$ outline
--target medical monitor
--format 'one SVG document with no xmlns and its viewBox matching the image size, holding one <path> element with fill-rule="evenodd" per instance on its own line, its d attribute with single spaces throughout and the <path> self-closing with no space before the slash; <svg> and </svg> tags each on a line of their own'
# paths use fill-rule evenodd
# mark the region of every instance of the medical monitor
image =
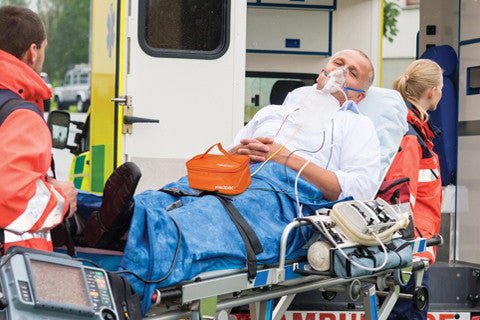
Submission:
<svg viewBox="0 0 480 320">
<path fill-rule="evenodd" d="M 0 290 L 8 301 L 7 307 L 3 311 L 8 315 L 6 319 L 48 319 L 52 320 L 63 319 L 91 320 L 98 319 L 119 319 L 116 309 L 114 298 L 109 282 L 107 272 L 102 269 L 83 265 L 82 263 L 64 254 L 40 251 L 25 248 L 16 247 L 0 258 Z"/>
</svg>

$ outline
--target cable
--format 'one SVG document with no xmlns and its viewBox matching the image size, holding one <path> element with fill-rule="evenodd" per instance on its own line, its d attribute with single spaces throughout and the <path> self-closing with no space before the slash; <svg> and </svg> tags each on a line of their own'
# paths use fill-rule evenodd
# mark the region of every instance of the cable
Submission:
<svg viewBox="0 0 480 320">
<path fill-rule="evenodd" d="M 331 119 L 332 124 L 331 135 L 331 144 L 329 157 L 327 163 L 325 167 L 325 168 L 327 171 L 333 154 L 334 138 L 334 118 Z"/>
<path fill-rule="evenodd" d="M 308 153 L 316 153 L 323 149 L 325 142 L 326 137 L 325 135 L 325 131 L 323 131 L 322 138 L 322 142 L 317 150 L 309 151 L 311 150 L 301 149 L 297 149 L 293 151 L 290 152 L 286 159 L 284 169 L 285 176 L 287 180 L 287 185 L 291 184 L 290 183 L 287 170 L 288 166 L 286 165 L 288 162 L 291 156 L 295 153 L 301 151 Z"/>
<path fill-rule="evenodd" d="M 81 262 L 89 263 L 90 264 L 100 269 L 103 269 L 100 265 L 93 261 L 88 259 L 82 258 L 74 258 L 74 260 Z"/>
<path fill-rule="evenodd" d="M 295 136 L 299 131 L 299 128 L 297 128 L 290 136 L 284 145 L 283 145 L 273 153 L 251 174 L 251 178 L 252 177 L 258 173 L 264 166 L 264 165 L 280 152 L 281 150 L 285 148 L 285 145 L 289 143 Z"/>
<path fill-rule="evenodd" d="M 294 191 L 297 207 L 297 217 L 303 217 L 302 208 L 303 210 L 303 205 L 300 204 L 298 190 L 298 183 L 300 176 L 302 172 L 311 161 L 310 159 L 304 163 L 298 172 L 295 179 L 294 186 Z"/>
<path fill-rule="evenodd" d="M 169 269 L 165 275 L 162 278 L 154 280 L 147 280 L 141 277 L 133 272 L 129 270 L 121 270 L 114 272 L 110 272 L 113 274 L 120 274 L 124 273 L 129 274 L 133 276 L 142 282 L 148 284 L 157 284 L 162 282 L 166 280 L 170 275 L 173 271 L 175 265 L 177 261 L 178 256 L 180 249 L 182 237 L 180 228 L 178 224 L 173 217 L 169 214 L 169 215 L 173 222 L 177 230 L 178 240 L 177 245 L 172 263 Z"/>
<path fill-rule="evenodd" d="M 300 110 L 300 108 L 298 108 L 292 111 L 288 114 L 286 116 L 283 120 L 280 126 L 274 136 L 274 138 L 276 138 L 280 132 L 286 122 L 286 121 L 293 112 Z"/>
<path fill-rule="evenodd" d="M 374 272 L 382 270 L 384 268 L 388 261 L 387 250 L 383 243 L 373 231 L 369 232 L 379 243 L 384 253 L 385 258 L 384 259 L 383 263 L 378 267 L 372 268 L 362 265 L 354 261 L 346 255 L 344 251 L 339 247 L 337 246 L 336 242 L 331 236 L 328 232 L 325 226 L 323 221 L 319 220 L 319 222 L 324 232 L 324 234 L 328 239 L 342 255 L 345 259 L 349 261 L 354 265 L 361 269 L 368 271 Z"/>
</svg>

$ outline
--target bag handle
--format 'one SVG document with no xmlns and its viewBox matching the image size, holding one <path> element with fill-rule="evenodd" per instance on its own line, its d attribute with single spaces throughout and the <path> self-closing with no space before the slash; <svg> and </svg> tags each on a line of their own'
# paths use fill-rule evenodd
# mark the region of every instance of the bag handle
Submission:
<svg viewBox="0 0 480 320">
<path fill-rule="evenodd" d="M 221 143 L 217 143 L 208 148 L 206 152 L 199 157 L 199 159 L 201 159 L 205 157 L 216 145 L 219 150 L 219 151 L 229 159 L 235 162 L 239 163 L 242 162 L 237 160 L 232 154 L 227 151 L 222 147 Z"/>
</svg>

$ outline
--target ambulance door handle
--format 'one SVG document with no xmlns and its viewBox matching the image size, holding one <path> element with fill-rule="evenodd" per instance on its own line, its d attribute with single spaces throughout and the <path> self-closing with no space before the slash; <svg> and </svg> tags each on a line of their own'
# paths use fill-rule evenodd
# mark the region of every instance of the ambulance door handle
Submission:
<svg viewBox="0 0 480 320">
<path fill-rule="evenodd" d="M 144 118 L 140 117 L 124 115 L 123 120 L 124 124 L 128 124 L 129 125 L 135 123 L 159 123 L 159 120 L 157 119 Z"/>
</svg>

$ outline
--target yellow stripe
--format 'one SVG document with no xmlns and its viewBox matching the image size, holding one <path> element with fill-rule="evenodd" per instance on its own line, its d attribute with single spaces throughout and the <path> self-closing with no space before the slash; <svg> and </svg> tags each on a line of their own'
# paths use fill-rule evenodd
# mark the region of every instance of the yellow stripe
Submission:
<svg viewBox="0 0 480 320">
<path fill-rule="evenodd" d="M 379 47 L 379 65 L 377 73 L 378 75 L 378 82 L 379 86 L 382 86 L 383 76 L 383 41 L 384 33 L 383 35 L 384 17 L 384 1 L 379 1 L 380 5 L 380 18 Z"/>
<path fill-rule="evenodd" d="M 119 10 L 121 10 L 120 25 L 120 31 L 119 43 L 120 47 L 119 54 L 119 61 L 116 62 L 119 64 L 118 72 L 120 73 L 115 76 L 118 78 L 119 88 L 119 96 L 125 95 L 125 82 L 126 76 L 125 63 L 123 63 L 126 58 L 127 43 L 125 26 L 126 22 L 126 18 L 128 9 L 127 5 L 128 1 L 121 1 L 121 3 Z M 118 124 L 117 133 L 117 163 L 115 163 L 115 167 L 117 167 L 123 163 L 123 142 L 122 144 L 123 138 L 122 128 L 123 124 L 123 108 L 119 108 L 118 118 L 116 120 Z"/>
</svg>

